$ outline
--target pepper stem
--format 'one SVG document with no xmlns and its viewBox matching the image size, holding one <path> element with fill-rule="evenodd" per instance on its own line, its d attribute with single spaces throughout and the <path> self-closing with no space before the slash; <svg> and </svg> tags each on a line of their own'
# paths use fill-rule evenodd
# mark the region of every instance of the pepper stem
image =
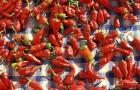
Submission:
<svg viewBox="0 0 140 90">
<path fill-rule="evenodd" d="M 26 0 L 27 4 L 28 9 L 30 6 L 29 0 Z"/>
</svg>

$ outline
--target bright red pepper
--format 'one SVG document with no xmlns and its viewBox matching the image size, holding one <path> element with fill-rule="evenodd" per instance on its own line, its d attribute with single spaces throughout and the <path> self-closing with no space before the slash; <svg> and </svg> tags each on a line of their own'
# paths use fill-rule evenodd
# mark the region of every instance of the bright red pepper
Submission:
<svg viewBox="0 0 140 90">
<path fill-rule="evenodd" d="M 80 80 L 77 80 L 76 85 L 82 86 L 86 86 L 84 81 Z"/>
<path fill-rule="evenodd" d="M 99 27 L 96 21 L 92 20 L 90 21 L 89 22 L 90 26 L 93 31 L 96 31 Z"/>
<path fill-rule="evenodd" d="M 69 26 L 71 27 L 66 28 L 63 33 L 65 35 L 67 35 L 73 33 L 75 31 L 75 27 L 73 26 Z"/>
<path fill-rule="evenodd" d="M 10 79 L 9 81 L 8 74 L 6 72 L 2 72 L 4 73 L 1 73 L 1 77 L 0 77 L 3 82 L 7 88 L 8 88 L 10 84 Z"/>
<path fill-rule="evenodd" d="M 98 25 L 102 25 L 105 21 L 105 20 L 102 10 L 99 10 L 97 14 L 97 21 Z"/>
<path fill-rule="evenodd" d="M 60 74 L 64 72 L 64 67 L 53 67 L 53 68 L 48 70 L 47 73 L 51 73 L 51 75 L 54 71 L 56 74 Z M 53 70 L 53 71 L 52 72 L 52 70 Z"/>
<path fill-rule="evenodd" d="M 98 46 L 105 46 L 109 44 L 113 43 L 113 39 L 111 38 L 107 38 L 109 39 L 106 39 L 99 43 L 101 44 Z"/>
<path fill-rule="evenodd" d="M 140 50 L 140 39 L 138 38 L 134 38 L 132 42 L 132 43 L 139 52 Z"/>
<path fill-rule="evenodd" d="M 76 11 L 75 10 L 75 9 L 69 6 L 68 7 L 66 6 L 63 8 L 65 13 L 70 17 L 75 16 Z"/>
<path fill-rule="evenodd" d="M 39 14 L 36 16 L 36 20 L 40 23 L 38 24 L 47 25 L 48 25 L 48 19 L 46 17 Z"/>
<path fill-rule="evenodd" d="M 113 74 L 114 73 L 117 78 L 122 78 L 123 76 L 123 75 L 119 67 L 117 66 L 113 66 L 112 69 Z"/>
<path fill-rule="evenodd" d="M 113 49 L 118 52 L 122 54 L 127 56 L 131 54 L 132 52 L 132 51 L 120 48 L 116 47 L 113 48 Z"/>
<path fill-rule="evenodd" d="M 9 50 L 7 49 L 3 49 L 2 52 L 1 56 L 5 59 L 7 59 L 9 56 Z"/>
<path fill-rule="evenodd" d="M 90 14 L 91 20 L 92 20 L 96 21 L 97 19 L 97 13 L 99 13 L 95 10 L 92 10 Z"/>
<path fill-rule="evenodd" d="M 119 28 L 120 26 L 120 22 L 118 18 L 116 16 L 114 19 L 114 26 L 115 28 Z"/>
<path fill-rule="evenodd" d="M 120 69 L 122 73 L 124 78 L 126 78 L 128 74 L 127 65 L 127 63 L 123 60 L 118 62 L 118 66 Z"/>
<path fill-rule="evenodd" d="M 73 33 L 76 38 L 79 39 L 83 38 L 83 36 L 82 32 L 80 28 L 75 28 L 74 32 Z"/>
<path fill-rule="evenodd" d="M 93 42 L 91 38 L 87 40 L 87 45 L 91 51 L 92 50 L 95 49 L 97 46 L 95 42 Z"/>
<path fill-rule="evenodd" d="M 31 54 L 27 54 L 25 55 L 26 59 L 27 60 L 31 62 L 33 62 L 37 64 L 42 64 L 42 62 L 41 61 Z"/>
<path fill-rule="evenodd" d="M 90 38 L 91 30 L 90 25 L 89 24 L 85 24 L 83 28 L 83 35 L 86 40 L 88 40 Z"/>
<path fill-rule="evenodd" d="M 114 47 L 117 45 L 114 43 L 110 43 L 112 44 L 109 44 L 100 48 L 101 52 L 104 54 L 112 52 L 114 49 Z"/>
<path fill-rule="evenodd" d="M 118 7 L 115 7 L 113 10 L 119 14 L 124 15 L 130 12 L 128 10 L 126 7 L 120 7 L 122 6 Z"/>
<path fill-rule="evenodd" d="M 114 30 L 110 32 L 109 33 L 106 37 L 107 38 L 115 38 L 119 36 L 118 31 Z"/>
<path fill-rule="evenodd" d="M 132 48 L 126 40 L 123 40 L 120 42 L 120 46 L 125 49 L 132 51 L 133 51 L 133 46 Z"/>
<path fill-rule="evenodd" d="M 83 23 L 87 23 L 88 22 L 87 15 L 86 14 L 82 14 L 78 16 L 80 21 Z"/>
<path fill-rule="evenodd" d="M 44 58 L 48 59 L 50 55 L 50 50 L 47 49 L 43 50 L 32 54 L 38 58 Z"/>
<path fill-rule="evenodd" d="M 131 73 L 134 73 L 132 71 L 133 67 L 133 63 L 131 58 L 127 58 L 129 59 L 126 59 L 127 67 L 128 73 L 127 78 L 130 79 L 131 79 Z"/>
<path fill-rule="evenodd" d="M 64 36 L 62 34 L 58 32 L 59 33 L 55 34 L 57 40 L 60 46 L 61 45 L 62 46 L 64 38 Z"/>
<path fill-rule="evenodd" d="M 15 87 L 12 81 L 10 80 L 9 90 L 15 90 Z"/>
<path fill-rule="evenodd" d="M 98 32 L 94 35 L 96 36 L 93 36 L 92 40 L 95 41 L 101 41 L 105 40 L 105 36 L 102 32 Z"/>
<path fill-rule="evenodd" d="M 58 74 L 57 75 L 53 75 L 53 80 L 57 85 L 59 88 L 59 89 L 63 89 L 64 88 L 64 84 L 63 84 L 61 76 Z"/>
<path fill-rule="evenodd" d="M 110 1 L 108 0 L 97 0 L 95 1 L 99 2 L 99 4 L 103 5 L 105 8 L 110 9 L 111 9 Z"/>
<path fill-rule="evenodd" d="M 8 65 L 11 64 L 12 61 L 14 57 L 14 51 L 12 49 L 9 53 L 9 57 L 8 55 L 7 61 Z"/>
<path fill-rule="evenodd" d="M 104 17 L 105 20 L 109 18 L 110 18 L 110 14 L 109 13 L 106 9 L 102 9 L 102 10 Z"/>
<path fill-rule="evenodd" d="M 30 51 L 32 53 L 38 52 L 44 49 L 46 45 L 46 43 L 41 43 L 39 44 L 38 44 L 31 46 Z"/>
<path fill-rule="evenodd" d="M 31 62 L 28 61 L 19 61 L 21 62 L 17 62 L 16 67 L 18 68 L 22 68 L 26 66 Z"/>
<path fill-rule="evenodd" d="M 55 54 L 58 56 L 59 56 L 63 55 L 63 51 L 62 51 L 61 47 L 55 47 L 54 50 L 55 50 Z"/>
<path fill-rule="evenodd" d="M 62 21 L 64 22 L 63 23 L 68 26 L 75 26 L 76 25 L 76 21 L 73 19 L 66 19 Z"/>
<path fill-rule="evenodd" d="M 18 17 L 20 13 L 20 11 L 22 8 L 22 0 L 17 0 L 16 3 L 16 5 L 14 11 L 14 17 Z"/>
<path fill-rule="evenodd" d="M 57 40 L 56 36 L 53 34 L 49 34 L 49 37 L 48 37 L 51 43 L 56 47 L 60 47 L 60 45 Z"/>
<path fill-rule="evenodd" d="M 73 57 L 74 55 L 74 51 L 70 45 L 66 45 L 65 48 L 65 52 L 64 53 L 66 57 Z"/>
<path fill-rule="evenodd" d="M 0 80 L 0 90 L 7 90 L 7 88 L 1 78 Z"/>
</svg>

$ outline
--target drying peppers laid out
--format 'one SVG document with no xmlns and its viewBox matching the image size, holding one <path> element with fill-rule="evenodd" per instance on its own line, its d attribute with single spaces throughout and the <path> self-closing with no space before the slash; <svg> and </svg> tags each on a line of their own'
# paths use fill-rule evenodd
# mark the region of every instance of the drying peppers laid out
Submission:
<svg viewBox="0 0 140 90">
<path fill-rule="evenodd" d="M 136 37 L 131 41 L 123 37 L 129 32 L 120 32 L 119 29 L 122 24 L 121 19 L 131 21 L 131 25 L 138 21 L 138 18 L 135 12 L 140 10 L 140 0 L 112 0 L 118 4 L 115 6 L 111 4 L 110 0 L 0 0 L 0 55 L 1 63 L 6 62 L 6 64 L 19 74 L 20 76 L 18 83 L 23 84 L 30 87 L 34 90 L 44 90 L 40 83 L 32 78 L 37 70 L 41 70 L 42 65 L 49 64 L 49 68 L 45 75 L 47 74 L 51 75 L 45 77 L 50 77 L 57 86 L 49 86 L 46 90 L 106 90 L 108 89 L 106 85 L 98 86 L 94 85 L 95 81 L 103 81 L 106 77 L 101 76 L 99 72 L 95 69 L 97 64 L 100 68 L 104 68 L 104 66 L 111 61 L 112 61 L 116 54 L 119 54 L 123 56 L 123 59 L 119 61 L 112 67 L 112 71 L 117 78 L 117 82 L 115 84 L 116 88 L 122 89 L 122 90 L 131 88 L 134 89 L 140 89 L 140 82 L 134 79 L 136 76 L 140 77 L 140 69 L 138 66 L 136 61 L 131 58 L 136 48 L 136 50 L 140 51 L 140 39 Z M 15 86 L 8 76 L 7 72 L 0 71 L 0 90 L 14 90 Z M 81 57 L 85 59 L 85 63 L 83 66 L 84 68 L 77 73 L 76 65 L 71 62 L 76 57 Z M 113 12 L 117 14 L 113 19 L 112 25 L 115 29 L 108 31 L 102 30 L 102 26 L 108 21 L 109 21 L 112 16 L 110 12 Z M 97 50 L 95 54 L 100 54 L 99 60 L 96 64 L 95 59 L 96 55 L 94 55 L 92 51 L 94 51 Z M 62 74 L 69 69 L 68 74 L 62 79 Z M 25 32 L 28 27 L 32 29 L 30 34 Z"/>
</svg>

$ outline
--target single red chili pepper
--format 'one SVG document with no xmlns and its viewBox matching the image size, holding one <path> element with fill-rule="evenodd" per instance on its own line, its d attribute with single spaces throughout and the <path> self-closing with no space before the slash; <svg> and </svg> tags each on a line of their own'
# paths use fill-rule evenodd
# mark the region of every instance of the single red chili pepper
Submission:
<svg viewBox="0 0 140 90">
<path fill-rule="evenodd" d="M 119 33 L 118 35 L 118 31 L 114 30 L 110 32 L 106 37 L 107 38 L 114 38 L 118 37 Z"/>
<path fill-rule="evenodd" d="M 80 21 L 83 23 L 87 23 L 88 22 L 87 15 L 86 14 L 82 14 L 78 16 Z"/>
<path fill-rule="evenodd" d="M 61 47 L 55 47 L 54 51 L 55 49 L 55 53 L 58 57 L 59 56 L 63 55 L 63 51 L 62 51 Z"/>
<path fill-rule="evenodd" d="M 76 38 L 79 39 L 83 38 L 82 30 L 79 28 L 75 28 L 74 32 L 73 33 Z"/>
<path fill-rule="evenodd" d="M 2 55 L 1 56 L 5 59 L 7 59 L 9 56 L 9 50 L 7 49 L 3 49 L 2 51 Z"/>
<path fill-rule="evenodd" d="M 132 72 L 133 66 L 133 64 L 132 59 L 128 58 L 127 60 L 126 58 L 127 67 L 128 73 L 127 78 L 130 79 L 131 79 L 131 73 L 134 73 Z"/>
<path fill-rule="evenodd" d="M 8 77 L 8 74 L 6 72 L 2 72 L 4 73 L 1 73 L 1 79 L 7 88 L 9 87 L 10 81 Z"/>
<path fill-rule="evenodd" d="M 81 86 L 86 86 L 84 81 L 81 80 L 77 80 L 76 85 Z"/>
<path fill-rule="evenodd" d="M 44 30 L 44 28 L 41 28 L 38 32 L 37 31 L 33 37 L 32 44 L 35 44 L 33 45 L 41 43 L 41 39 L 43 38 Z"/>
<path fill-rule="evenodd" d="M 74 16 L 76 12 L 75 9 L 71 8 L 73 7 L 67 6 L 63 8 L 64 12 L 70 17 Z"/>
<path fill-rule="evenodd" d="M 95 41 L 101 41 L 105 40 L 105 36 L 102 32 L 98 32 L 94 35 L 96 36 L 93 36 L 92 40 Z"/>
<path fill-rule="evenodd" d="M 104 17 L 105 20 L 109 18 L 110 18 L 110 14 L 109 13 L 106 9 L 102 9 L 102 10 Z"/>
<path fill-rule="evenodd" d="M 1 13 L 6 10 L 10 8 L 9 7 L 14 3 L 14 0 L 9 0 L 9 2 L 3 7 L 1 7 L 0 12 Z"/>
<path fill-rule="evenodd" d="M 13 25 L 13 23 L 11 19 L 9 19 L 5 18 L 4 21 L 5 23 L 7 28 L 11 28 Z"/>
<path fill-rule="evenodd" d="M 96 0 L 99 4 L 103 5 L 105 8 L 110 9 L 111 9 L 110 1 L 108 0 Z"/>
<path fill-rule="evenodd" d="M 58 33 L 61 26 L 62 22 L 60 19 L 52 18 L 50 20 L 50 27 L 52 28 L 53 32 L 53 34 L 57 35 L 56 34 Z"/>
<path fill-rule="evenodd" d="M 123 40 L 120 42 L 120 46 L 125 49 L 132 51 L 133 51 L 133 46 L 132 48 L 126 40 Z"/>
<path fill-rule="evenodd" d="M 99 27 L 96 21 L 92 20 L 90 21 L 89 22 L 90 26 L 93 31 L 96 31 Z"/>
<path fill-rule="evenodd" d="M 31 54 L 27 54 L 25 55 L 26 59 L 27 60 L 31 62 L 33 62 L 37 64 L 42 64 L 42 62 L 41 61 Z"/>
<path fill-rule="evenodd" d="M 110 43 L 112 44 L 109 44 L 100 48 L 100 51 L 105 54 L 105 53 L 109 53 L 113 51 L 116 45 L 115 43 Z"/>
<path fill-rule="evenodd" d="M 22 68 L 26 66 L 31 62 L 28 61 L 19 61 L 21 62 L 17 62 L 16 67 L 18 68 Z"/>
<path fill-rule="evenodd" d="M 1 78 L 0 80 L 0 90 L 7 90 L 7 88 Z"/>
<path fill-rule="evenodd" d="M 41 9 L 46 10 L 48 9 L 49 5 L 51 5 L 53 1 L 54 0 L 44 0 L 41 4 L 40 2 Z"/>
<path fill-rule="evenodd" d="M 137 72 L 137 68 L 138 66 L 136 61 L 133 65 L 132 72 L 132 74 L 131 72 L 129 76 L 131 77 L 129 78 L 133 78 Z"/>
<path fill-rule="evenodd" d="M 50 55 L 50 50 L 46 49 L 35 53 L 33 53 L 34 56 L 38 58 L 44 58 L 48 59 Z"/>
<path fill-rule="evenodd" d="M 85 24 L 83 28 L 83 35 L 86 40 L 88 40 L 90 38 L 91 30 L 90 25 L 89 24 Z"/>
<path fill-rule="evenodd" d="M 1 30 L 0 31 L 3 31 L 6 27 L 5 19 L 1 19 L 0 21 L 1 25 L 0 23 L 0 28 Z"/>
<path fill-rule="evenodd" d="M 123 76 L 122 72 L 121 71 L 118 66 L 113 66 L 112 69 L 113 74 L 114 73 L 117 78 L 122 78 Z"/>
<path fill-rule="evenodd" d="M 23 51 L 27 49 L 27 47 L 25 46 L 20 45 L 20 47 L 19 45 L 17 51 Z"/>
<path fill-rule="evenodd" d="M 60 33 L 59 32 L 55 34 L 57 40 L 60 46 L 61 45 L 62 46 L 64 38 L 64 36 Z"/>
<path fill-rule="evenodd" d="M 53 67 L 52 70 L 51 69 L 48 70 L 47 73 L 51 73 L 52 75 L 53 71 L 57 74 L 60 74 L 64 72 L 64 67 Z M 52 70 L 54 70 L 52 71 Z"/>
<path fill-rule="evenodd" d="M 113 49 L 118 52 L 122 54 L 127 56 L 131 54 L 132 52 L 132 51 L 120 48 L 116 47 L 113 48 Z"/>
<path fill-rule="evenodd" d="M 91 62 L 93 60 L 93 56 L 87 45 L 85 45 L 81 47 L 79 51 L 80 55 L 85 58 L 87 62 Z"/>
<path fill-rule="evenodd" d="M 15 17 L 18 17 L 21 9 L 22 9 L 22 0 L 18 0 L 16 1 L 16 5 L 14 11 L 15 12 L 13 12 Z"/>
<path fill-rule="evenodd" d="M 48 19 L 46 17 L 39 14 L 36 16 L 36 20 L 40 23 L 38 24 L 48 25 Z"/>
<path fill-rule="evenodd" d="M 92 10 L 90 14 L 91 20 L 92 20 L 96 21 L 97 19 L 97 13 L 99 13 L 95 10 Z"/>
<path fill-rule="evenodd" d="M 97 46 L 95 42 L 93 42 L 91 38 L 87 40 L 87 45 L 91 51 L 92 50 L 95 49 Z"/>
<path fill-rule="evenodd" d="M 7 41 L 6 44 L 7 47 L 11 49 L 12 49 L 16 46 L 11 42 Z"/>
<path fill-rule="evenodd" d="M 102 47 L 107 45 L 113 43 L 113 39 L 111 38 L 107 38 L 109 39 L 106 39 L 99 43 L 101 44 L 98 46 L 102 46 Z"/>
<path fill-rule="evenodd" d="M 66 59 L 62 58 L 63 59 L 59 59 L 57 58 L 59 57 L 55 58 L 52 60 L 51 61 L 52 65 L 60 67 L 70 67 L 71 64 L 70 63 L 66 63 Z M 61 60 L 61 61 L 60 62 L 60 60 Z M 63 61 L 62 62 L 62 60 L 63 60 Z"/>
<path fill-rule="evenodd" d="M 14 10 L 15 6 L 15 4 L 11 5 L 11 7 L 9 9 L 5 10 L 5 13 L 11 14 Z"/>
<path fill-rule="evenodd" d="M 120 22 L 118 18 L 116 16 L 114 19 L 114 26 L 115 28 L 119 28 L 120 26 Z"/>
<path fill-rule="evenodd" d="M 46 43 L 42 43 L 34 45 L 30 48 L 30 52 L 32 53 L 35 53 L 40 51 L 44 49 L 46 45 Z"/>
<path fill-rule="evenodd" d="M 55 35 L 53 34 L 49 34 L 49 37 L 48 37 L 51 43 L 56 47 L 60 47 L 60 45 L 57 40 Z"/>
<path fill-rule="evenodd" d="M 133 38 L 132 44 L 133 44 L 138 51 L 140 51 L 140 45 L 139 47 L 140 43 L 140 39 L 138 38 Z"/>
<path fill-rule="evenodd" d="M 87 4 L 88 8 L 92 8 L 94 3 L 96 3 L 94 1 L 90 0 L 89 4 L 88 2 Z"/>
<path fill-rule="evenodd" d="M 74 55 L 77 55 L 79 50 L 79 47 L 78 42 L 76 38 L 71 36 L 69 39 L 70 43 L 70 44 L 72 47 L 74 51 Z"/>
<path fill-rule="evenodd" d="M 59 89 L 63 89 L 64 88 L 64 84 L 63 84 L 61 76 L 59 74 L 55 74 L 54 76 L 53 74 L 53 80 L 57 85 Z"/>
<path fill-rule="evenodd" d="M 102 10 L 99 10 L 97 14 L 97 21 L 98 25 L 100 25 L 104 23 L 105 21 L 105 20 Z"/>
<path fill-rule="evenodd" d="M 70 45 L 66 45 L 65 48 L 65 52 L 64 53 L 66 57 L 73 57 L 74 55 L 74 51 Z"/>
<path fill-rule="evenodd" d="M 119 14 L 124 15 L 130 12 L 128 10 L 126 7 L 120 7 L 122 6 L 113 8 L 113 10 Z"/>
<path fill-rule="evenodd" d="M 30 11 L 29 7 L 24 7 L 22 10 L 21 14 L 19 15 L 21 15 L 20 18 L 21 25 L 24 26 L 26 25 L 29 18 L 30 12 Z M 40 20 L 40 19 L 39 18 L 39 20 Z"/>
<path fill-rule="evenodd" d="M 15 87 L 12 81 L 10 80 L 9 90 L 15 90 Z"/>
<path fill-rule="evenodd" d="M 65 35 L 67 35 L 73 33 L 75 31 L 75 27 L 73 26 L 69 26 L 71 27 L 66 28 L 63 33 Z"/>
<path fill-rule="evenodd" d="M 25 55 L 24 51 L 16 51 L 16 59 L 19 59 Z"/>
<path fill-rule="evenodd" d="M 100 59 L 99 62 L 100 67 L 104 66 L 106 64 L 113 59 L 114 55 L 114 53 L 112 52 L 111 52 L 106 55 L 105 53 L 105 56 Z"/>
<path fill-rule="evenodd" d="M 18 19 L 14 19 L 13 23 L 14 25 L 13 26 L 16 32 L 20 32 L 21 28 L 21 24 L 19 20 Z"/>
<path fill-rule="evenodd" d="M 87 77 L 86 71 L 83 70 L 78 73 L 78 77 L 82 79 L 86 79 Z"/>
<path fill-rule="evenodd" d="M 8 55 L 7 61 L 8 65 L 11 64 L 12 61 L 14 57 L 14 51 L 12 49 L 9 53 L 9 57 Z"/>
<path fill-rule="evenodd" d="M 75 26 L 76 25 L 76 21 L 73 19 L 66 19 L 62 21 L 64 22 L 63 23 L 68 26 Z"/>
<path fill-rule="evenodd" d="M 100 3 L 97 2 L 93 3 L 93 7 L 95 10 L 99 10 L 100 8 L 99 4 Z"/>
<path fill-rule="evenodd" d="M 90 87 L 90 90 L 106 90 L 107 89 L 106 86 L 98 87 L 92 87 L 94 86 Z"/>
<path fill-rule="evenodd" d="M 73 67 L 72 65 L 70 73 L 65 77 L 63 81 L 64 85 L 72 85 L 74 83 L 74 79 L 75 69 L 74 65 Z"/>
<path fill-rule="evenodd" d="M 127 63 L 123 60 L 118 62 L 118 66 L 120 69 L 122 73 L 124 78 L 126 78 L 128 74 L 127 65 Z"/>
<path fill-rule="evenodd" d="M 21 75 L 27 76 L 30 75 L 34 74 L 36 72 L 37 68 L 36 66 L 27 66 L 29 67 L 17 68 L 17 72 Z"/>
</svg>

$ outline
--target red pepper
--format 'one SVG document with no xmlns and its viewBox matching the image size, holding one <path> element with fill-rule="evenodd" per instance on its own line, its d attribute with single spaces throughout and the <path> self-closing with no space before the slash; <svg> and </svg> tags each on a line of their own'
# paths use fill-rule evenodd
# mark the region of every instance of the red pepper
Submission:
<svg viewBox="0 0 140 90">
<path fill-rule="evenodd" d="M 57 57 L 52 60 L 51 61 L 52 65 L 60 67 L 70 67 L 71 66 L 70 62 L 68 62 L 65 58 L 61 57 Z"/>
<path fill-rule="evenodd" d="M 63 81 L 64 85 L 72 85 L 74 83 L 74 79 L 75 69 L 76 68 L 72 67 L 70 73 L 65 77 Z"/>
<path fill-rule="evenodd" d="M 77 80 L 76 85 L 81 86 L 86 86 L 84 81 L 81 80 Z"/>
<path fill-rule="evenodd" d="M 119 28 L 120 26 L 120 22 L 118 18 L 116 16 L 114 19 L 114 26 L 115 28 Z"/>
<path fill-rule="evenodd" d="M 140 39 L 138 38 L 134 38 L 132 42 L 132 43 L 139 52 L 140 50 Z"/>
<path fill-rule="evenodd" d="M 65 56 L 68 57 L 73 57 L 74 55 L 74 51 L 70 45 L 66 45 L 65 48 Z"/>
<path fill-rule="evenodd" d="M 136 71 L 137 74 L 140 78 L 140 68 L 137 68 Z"/>
<path fill-rule="evenodd" d="M 85 58 L 87 62 L 91 62 L 93 60 L 93 56 L 87 45 L 85 45 L 81 47 L 79 51 L 80 55 Z"/>
<path fill-rule="evenodd" d="M 25 55 L 24 51 L 16 51 L 16 59 L 18 59 L 24 56 Z"/>
<path fill-rule="evenodd" d="M 50 20 L 50 27 L 52 28 L 53 32 L 53 34 L 57 35 L 56 34 L 58 33 L 62 23 L 60 19 L 52 18 Z"/>
<path fill-rule="evenodd" d="M 19 20 L 17 19 L 16 19 L 13 21 L 14 25 L 13 26 L 16 32 L 20 32 L 21 28 L 21 24 Z"/>
<path fill-rule="evenodd" d="M 17 0 L 16 3 L 16 5 L 14 11 L 14 16 L 17 17 L 19 16 L 20 11 L 22 8 L 22 0 Z"/>
<path fill-rule="evenodd" d="M 102 25 L 105 21 L 105 20 L 102 10 L 99 10 L 97 14 L 97 21 L 98 25 Z"/>
<path fill-rule="evenodd" d="M 96 21 L 97 19 L 97 13 L 99 13 L 95 10 L 92 10 L 90 14 L 91 20 L 92 20 Z"/>
<path fill-rule="evenodd" d="M 37 64 L 42 64 L 42 62 L 34 56 L 31 54 L 26 54 L 25 56 L 28 61 L 33 62 Z"/>
<path fill-rule="evenodd" d="M 111 38 L 107 38 L 109 39 L 106 39 L 101 42 L 100 41 L 100 46 L 105 46 L 109 44 L 113 43 L 113 39 Z"/>
<path fill-rule="evenodd" d="M 74 32 L 73 33 L 76 38 L 79 39 L 83 38 L 83 36 L 82 32 L 80 28 L 75 28 Z"/>
<path fill-rule="evenodd" d="M 46 43 L 41 43 L 39 44 L 38 44 L 31 46 L 30 51 L 32 53 L 38 52 L 44 49 L 46 45 Z"/>
<path fill-rule="evenodd" d="M 96 21 L 92 20 L 90 21 L 89 22 L 90 26 L 93 31 L 96 31 L 99 27 Z"/>
<path fill-rule="evenodd" d="M 14 10 L 15 6 L 15 4 L 11 5 L 11 7 L 9 9 L 5 10 L 5 13 L 11 14 Z"/>
<path fill-rule="evenodd" d="M 105 8 L 110 9 L 111 9 L 110 1 L 108 0 L 97 0 L 95 1 L 99 2 L 99 4 L 103 5 Z"/>
<path fill-rule="evenodd" d="M 18 68 L 22 68 L 26 66 L 31 62 L 28 61 L 21 61 L 17 63 L 16 66 Z"/>
<path fill-rule="evenodd" d="M 131 74 L 130 72 L 130 78 L 133 78 L 137 72 L 137 66 L 138 68 L 137 63 L 136 61 L 133 65 L 132 72 Z"/>
<path fill-rule="evenodd" d="M 67 8 L 67 6 L 63 8 L 65 13 L 70 17 L 74 16 L 76 12 L 75 9 L 69 6 Z"/>
<path fill-rule="evenodd" d="M 48 59 L 50 55 L 50 50 L 47 49 L 43 50 L 32 54 L 38 58 L 44 58 Z"/>
<path fill-rule="evenodd" d="M 66 19 L 62 21 L 64 22 L 63 23 L 68 26 L 75 26 L 76 25 L 76 21 L 73 19 Z"/>
<path fill-rule="evenodd" d="M 71 36 L 69 39 L 70 43 L 70 44 L 72 47 L 74 51 L 74 55 L 77 55 L 79 50 L 79 47 L 78 42 L 76 38 Z"/>
<path fill-rule="evenodd" d="M 11 19 L 6 19 L 8 18 L 4 19 L 5 23 L 7 28 L 11 28 L 13 25 L 13 23 Z"/>
<path fill-rule="evenodd" d="M 15 87 L 12 81 L 10 80 L 9 90 L 15 90 Z"/>
<path fill-rule="evenodd" d="M 8 77 L 8 74 L 5 72 L 4 71 L 1 75 L 1 79 L 7 88 L 9 87 L 10 81 Z"/>
<path fill-rule="evenodd" d="M 53 34 L 49 34 L 49 37 L 48 37 L 51 43 L 56 47 L 60 47 L 60 45 L 57 40 L 55 35 Z"/>
<path fill-rule="evenodd" d="M 92 40 L 95 41 L 101 41 L 105 40 L 105 36 L 102 32 L 98 32 L 94 35 L 96 36 L 93 36 Z"/>
<path fill-rule="evenodd" d="M 67 35 L 73 33 L 75 31 L 75 27 L 73 26 L 69 26 L 71 27 L 66 28 L 63 33 L 65 35 Z"/>
<path fill-rule="evenodd" d="M 110 18 L 110 14 L 109 13 L 106 9 L 102 9 L 102 10 L 104 17 L 105 20 L 109 18 Z"/>
<path fill-rule="evenodd" d="M 53 75 L 53 80 L 57 85 L 59 88 L 59 89 L 63 89 L 64 88 L 64 84 L 63 84 L 61 76 L 58 74 L 57 75 Z"/>
<path fill-rule="evenodd" d="M 62 46 L 64 37 L 61 33 L 57 32 L 59 33 L 55 34 L 57 40 L 60 45 Z"/>
<path fill-rule="evenodd" d="M 78 74 L 78 77 L 82 79 L 86 79 L 87 77 L 86 71 L 82 71 L 84 70 L 80 71 Z"/>
<path fill-rule="evenodd" d="M 91 38 L 87 40 L 87 45 L 91 51 L 92 50 L 95 49 L 97 46 L 95 42 L 93 42 Z"/>
<path fill-rule="evenodd" d="M 124 78 L 126 78 L 128 74 L 127 65 L 127 63 L 123 60 L 121 61 L 120 62 L 119 60 L 118 65 L 122 73 Z"/>
<path fill-rule="evenodd" d="M 83 28 L 83 35 L 86 40 L 88 40 L 90 38 L 91 30 L 90 25 L 89 24 L 85 24 Z"/>
<path fill-rule="evenodd" d="M 34 74 L 36 72 L 37 68 L 36 66 L 27 66 L 29 67 L 17 68 L 17 72 L 21 75 L 27 76 L 30 75 Z"/>
<path fill-rule="evenodd" d="M 101 52 L 105 54 L 108 53 L 112 52 L 114 49 L 116 45 L 115 43 L 110 43 L 112 44 L 109 44 L 100 48 Z"/>
<path fill-rule="evenodd" d="M 48 25 L 48 19 L 46 17 L 39 14 L 36 16 L 36 20 L 40 23 L 38 24 Z"/>
<path fill-rule="evenodd" d="M 140 3 L 134 3 L 133 7 L 134 7 L 135 10 L 140 10 Z"/>
<path fill-rule="evenodd" d="M 64 72 L 64 67 L 53 67 L 52 70 L 51 69 L 48 70 L 47 73 L 51 73 L 52 75 L 53 71 L 57 74 L 60 74 Z M 54 70 L 52 71 L 52 70 Z"/>
<path fill-rule="evenodd" d="M 14 0 L 9 0 L 9 2 L 3 7 L 1 7 L 0 12 L 1 13 L 6 10 L 10 8 L 9 7 L 14 3 Z"/>
<path fill-rule="evenodd" d="M 96 2 L 93 4 L 93 8 L 96 10 L 99 10 L 100 8 L 99 4 L 100 3 Z"/>
<path fill-rule="evenodd" d="M 107 38 L 114 38 L 118 37 L 119 33 L 118 35 L 118 31 L 114 30 L 110 32 L 109 33 L 106 37 Z"/>
<path fill-rule="evenodd" d="M 128 58 L 127 60 L 126 58 L 127 67 L 128 73 L 127 78 L 130 79 L 131 79 L 131 73 L 134 73 L 132 72 L 133 66 L 133 64 L 132 59 Z"/>
<path fill-rule="evenodd" d="M 107 56 L 105 53 L 105 56 L 99 60 L 99 65 L 102 67 L 103 66 L 113 59 L 114 55 L 113 51 L 112 53 L 107 54 Z"/>
<path fill-rule="evenodd" d="M 86 14 L 82 14 L 78 16 L 80 21 L 83 23 L 87 23 L 88 22 L 87 15 Z"/>
<path fill-rule="evenodd" d="M 55 47 L 55 53 L 58 57 L 59 56 L 63 55 L 63 51 L 62 51 L 61 47 Z"/>
<path fill-rule="evenodd" d="M 74 85 L 70 85 L 70 89 L 68 90 L 85 90 L 87 89 L 83 86 L 81 86 L 73 84 Z"/>
<path fill-rule="evenodd" d="M 8 56 L 9 54 L 9 50 L 7 49 L 3 49 L 2 51 L 2 55 L 1 56 L 5 59 L 6 59 L 10 56 Z"/>
<path fill-rule="evenodd" d="M 15 45 L 11 42 L 7 41 L 6 44 L 7 47 L 11 49 L 14 49 Z"/>
<path fill-rule="evenodd" d="M 3 38 L 0 38 L 0 46 L 3 46 L 5 43 L 5 38 L 1 37 Z"/>
<path fill-rule="evenodd" d="M 126 40 L 122 40 L 120 44 L 121 47 L 128 50 L 133 51 L 133 46 L 132 48 Z"/>
<path fill-rule="evenodd" d="M 136 23 L 134 22 L 138 21 L 138 17 L 136 15 L 130 14 L 126 14 L 122 17 L 125 19 L 127 19 L 133 23 Z"/>
<path fill-rule="evenodd" d="M 119 67 L 117 66 L 113 66 L 112 69 L 113 74 L 114 73 L 117 78 L 122 78 L 123 76 L 123 75 Z"/>
<path fill-rule="evenodd" d="M 7 90 L 7 88 L 1 78 L 0 80 L 0 90 Z"/>
<path fill-rule="evenodd" d="M 129 4 L 128 3 L 124 3 L 120 6 L 126 7 L 129 11 L 131 13 L 135 12 L 134 11 L 133 7 Z"/>
<path fill-rule="evenodd" d="M 113 48 L 113 49 L 118 52 L 122 54 L 127 56 L 131 54 L 132 52 L 132 51 L 120 48 L 116 47 Z"/>
<path fill-rule="evenodd" d="M 19 45 L 17 51 L 23 51 L 27 49 L 27 47 L 25 46 L 20 45 L 20 47 Z"/>
<path fill-rule="evenodd" d="M 90 87 L 90 90 L 107 90 L 106 87 L 107 86 L 97 87 L 92 87 L 94 86 Z"/>
<path fill-rule="evenodd" d="M 130 12 L 128 10 L 126 7 L 120 7 L 122 6 L 118 7 L 115 7 L 113 10 L 119 14 L 124 15 Z"/>
<path fill-rule="evenodd" d="M 30 12 L 30 11 L 29 7 L 24 7 L 22 10 L 20 18 L 21 25 L 24 26 L 26 25 L 29 18 Z"/>
</svg>

